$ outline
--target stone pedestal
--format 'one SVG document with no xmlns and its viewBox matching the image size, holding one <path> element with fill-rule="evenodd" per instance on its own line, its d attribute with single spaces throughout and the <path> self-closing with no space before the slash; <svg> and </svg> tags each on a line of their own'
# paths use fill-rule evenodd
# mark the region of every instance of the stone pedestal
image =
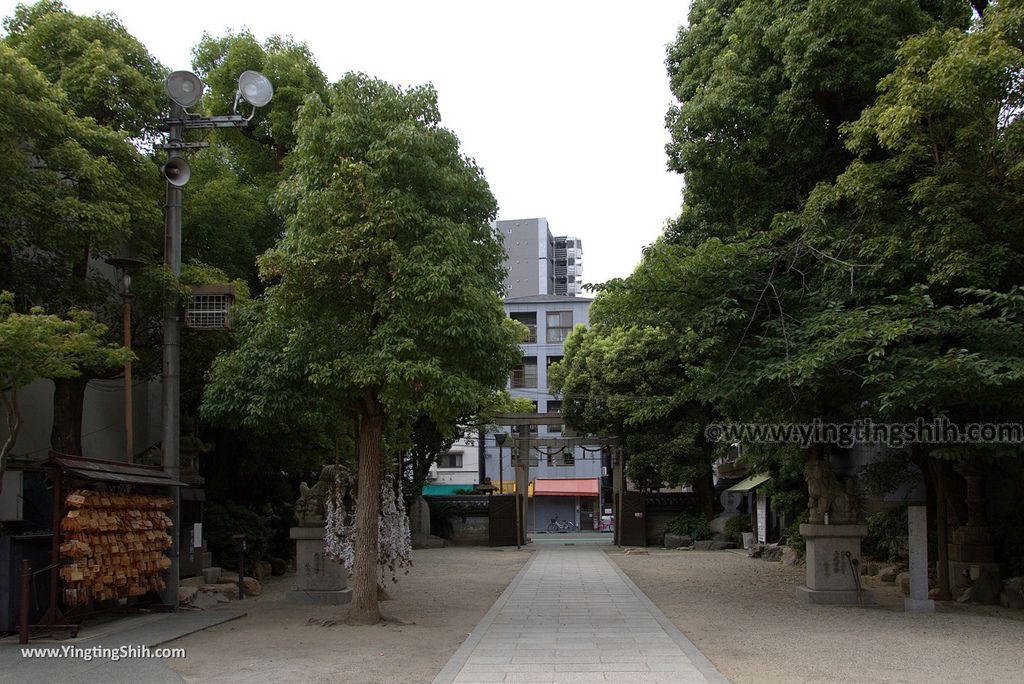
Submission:
<svg viewBox="0 0 1024 684">
<path fill-rule="evenodd" d="M 296 541 L 296 581 L 294 589 L 287 594 L 288 602 L 337 605 L 351 602 L 352 589 L 347 588 L 348 571 L 340 563 L 326 556 L 324 545 L 324 526 L 291 527 L 289 537 Z"/>
<path fill-rule="evenodd" d="M 422 549 L 441 548 L 447 546 L 446 540 L 431 534 L 430 512 L 429 505 L 423 496 L 417 496 L 412 498 L 408 514 L 410 522 L 411 543 L 412 549 Z"/>
<path fill-rule="evenodd" d="M 858 590 L 859 577 L 851 565 L 851 559 L 860 564 L 860 541 L 867 533 L 867 525 L 845 524 L 838 525 L 800 524 L 800 534 L 806 539 L 806 585 L 795 588 L 795 596 L 800 602 L 818 604 L 868 604 L 874 602 L 870 591 Z"/>
</svg>

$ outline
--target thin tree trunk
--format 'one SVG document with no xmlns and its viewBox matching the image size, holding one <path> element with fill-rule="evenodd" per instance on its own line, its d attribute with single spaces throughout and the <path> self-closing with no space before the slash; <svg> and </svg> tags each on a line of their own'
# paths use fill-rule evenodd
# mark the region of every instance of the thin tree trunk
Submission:
<svg viewBox="0 0 1024 684">
<path fill-rule="evenodd" d="M 368 408 L 359 421 L 357 448 L 358 470 L 358 496 L 356 506 L 355 537 L 355 561 L 353 571 L 353 594 L 349 622 L 362 625 L 377 624 L 380 620 L 377 586 L 380 498 L 380 487 L 382 472 L 382 443 L 384 416 L 375 398 L 367 400 Z"/>
<path fill-rule="evenodd" d="M 6 440 L 0 447 L 0 494 L 3 489 L 3 481 L 7 466 L 7 459 L 13 449 L 22 425 L 22 416 L 17 394 L 17 387 L 11 382 L 10 395 L 0 389 L 0 402 L 4 407 L 7 419 L 8 436 Z"/>
<path fill-rule="evenodd" d="M 85 391 L 90 378 L 83 377 L 54 379 L 53 416 L 53 425 L 51 435 L 51 448 L 56 452 L 78 456 L 82 456 L 82 420 Z"/>
</svg>

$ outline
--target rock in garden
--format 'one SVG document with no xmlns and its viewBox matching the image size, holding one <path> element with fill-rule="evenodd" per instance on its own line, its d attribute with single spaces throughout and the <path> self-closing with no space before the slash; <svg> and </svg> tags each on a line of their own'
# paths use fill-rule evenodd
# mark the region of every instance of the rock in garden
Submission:
<svg viewBox="0 0 1024 684">
<path fill-rule="evenodd" d="M 891 583 L 895 582 L 897 577 L 900 573 L 900 569 L 896 566 L 887 566 L 879 571 L 878 576 L 880 581 Z"/>
<path fill-rule="evenodd" d="M 238 575 L 237 572 L 224 570 L 221 573 L 218 581 L 213 583 L 237 583 L 238 579 Z"/>
<path fill-rule="evenodd" d="M 748 556 L 752 558 L 758 558 L 762 556 L 764 552 L 765 548 L 765 544 L 756 543 L 751 546 L 748 552 Z"/>
<path fill-rule="evenodd" d="M 243 580 L 244 591 L 246 596 L 259 596 L 262 592 L 262 588 L 261 584 L 257 579 L 250 577 L 244 577 Z"/>
<path fill-rule="evenodd" d="M 1010 608 L 1024 609 L 1024 577 L 1015 577 L 1005 581 L 1001 597 L 1003 605 Z"/>
<path fill-rule="evenodd" d="M 910 572 L 903 572 L 898 574 L 895 580 L 895 584 L 902 595 L 909 596 L 910 590 Z"/>
<path fill-rule="evenodd" d="M 670 533 L 666 533 L 664 539 L 664 547 L 670 549 L 675 549 L 689 546 L 694 543 L 692 538 L 684 535 L 679 535 Z"/>
<path fill-rule="evenodd" d="M 287 570 L 287 562 L 283 559 L 275 557 L 269 557 L 268 560 L 271 566 L 271 574 L 274 576 L 284 575 Z"/>
<path fill-rule="evenodd" d="M 801 554 L 796 550 L 789 547 L 784 547 L 782 552 L 781 559 L 783 565 L 794 567 L 799 565 L 802 559 Z"/>
<path fill-rule="evenodd" d="M 204 585 L 201 590 L 202 592 L 211 593 L 218 593 L 232 600 L 238 599 L 238 587 L 237 583 L 225 583 L 221 583 L 208 585 Z"/>
<path fill-rule="evenodd" d="M 255 577 L 260 581 L 263 581 L 272 574 L 272 567 L 270 563 L 266 561 L 260 561 L 255 564 L 254 573 Z"/>
<path fill-rule="evenodd" d="M 199 592 L 199 588 L 194 586 L 180 586 L 178 592 L 178 600 L 179 604 L 188 604 L 192 603 Z"/>
<path fill-rule="evenodd" d="M 761 558 L 766 561 L 776 562 L 781 560 L 783 552 L 786 547 L 776 545 L 772 544 L 773 545 L 765 545 Z"/>
</svg>

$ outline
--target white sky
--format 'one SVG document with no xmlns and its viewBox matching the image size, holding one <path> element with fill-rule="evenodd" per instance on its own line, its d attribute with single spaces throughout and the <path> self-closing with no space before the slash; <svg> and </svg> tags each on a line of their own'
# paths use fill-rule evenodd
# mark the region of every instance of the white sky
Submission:
<svg viewBox="0 0 1024 684">
<path fill-rule="evenodd" d="M 446 0 L 398 0 L 314 2 L 306 0 L 267 3 L 220 0 L 157 2 L 138 0 L 64 0 L 75 13 L 114 12 L 163 64 L 172 69 L 189 69 L 191 49 L 205 31 L 218 36 L 228 28 L 248 28 L 260 39 L 278 33 L 306 42 L 330 81 L 356 69 L 401 85 L 432 82 L 438 90 L 443 123 L 460 137 L 464 151 L 481 165 L 500 206 L 499 219 L 547 217 L 553 233 L 583 238 L 585 283 L 629 275 L 639 259 L 641 248 L 656 238 L 667 220 L 680 212 L 682 177 L 666 171 L 664 116 L 672 100 L 664 65 L 665 47 L 685 21 L 689 1 L 639 0 L 629 3 L 598 0 L 521 0 L 502 2 Z M 0 0 L 0 15 L 9 16 L 17 2 Z"/>
</svg>

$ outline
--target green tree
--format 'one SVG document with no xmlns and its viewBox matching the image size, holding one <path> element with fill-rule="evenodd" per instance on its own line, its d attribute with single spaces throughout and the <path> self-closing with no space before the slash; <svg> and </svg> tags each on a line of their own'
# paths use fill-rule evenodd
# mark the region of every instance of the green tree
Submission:
<svg viewBox="0 0 1024 684">
<path fill-rule="evenodd" d="M 73 310 L 65 317 L 45 313 L 41 308 L 34 308 L 27 314 L 17 313 L 13 308 L 14 294 L 0 290 L 0 400 L 5 410 L 8 436 L 0 448 L 0 491 L 8 457 L 16 443 L 23 419 L 17 391 L 40 378 L 50 379 L 76 377 L 85 369 L 120 366 L 133 358 L 131 350 L 105 342 L 107 328 L 86 311 Z"/>
<path fill-rule="evenodd" d="M 92 310 L 102 321 L 116 320 L 118 307 L 111 286 L 95 265 L 127 244 L 134 244 L 143 253 L 159 244 L 154 228 L 160 225 L 156 166 L 128 140 L 128 132 L 101 126 L 91 118 L 77 115 L 63 89 L 47 80 L 43 72 L 6 45 L 0 44 L 0 74 L 6 95 L 0 103 L 0 174 L 9 194 L 0 215 L 0 287 L 18 292 L 20 311 L 42 304 L 59 316 L 75 308 Z M 113 373 L 108 367 L 82 370 L 79 376 L 55 379 L 53 447 L 60 452 L 81 453 L 81 415 L 85 386 L 90 378 Z"/>
<path fill-rule="evenodd" d="M 265 293 L 265 317 L 260 326 L 285 344 L 268 349 L 257 367 L 243 369 L 243 378 L 224 372 L 242 359 L 259 359 L 253 335 L 215 365 L 207 407 L 257 420 L 268 411 L 264 394 L 283 381 L 287 397 L 355 423 L 359 493 L 356 510 L 356 554 L 351 621 L 362 624 L 378 622 L 377 569 L 379 498 L 385 435 L 390 423 L 405 427 L 411 417 L 422 415 L 441 426 L 472 412 L 486 388 L 502 386 L 519 355 L 519 328 L 504 315 L 498 296 L 502 281 L 503 249 L 490 224 L 497 207 L 479 168 L 459 154 L 457 138 L 441 126 L 435 92 L 430 86 L 403 90 L 362 75 L 349 75 L 330 89 L 327 103 L 310 96 L 299 113 L 296 146 L 285 162 L 289 174 L 279 193 L 280 211 L 286 217 L 287 233 L 261 260 L 261 273 L 274 283 Z"/>
</svg>

